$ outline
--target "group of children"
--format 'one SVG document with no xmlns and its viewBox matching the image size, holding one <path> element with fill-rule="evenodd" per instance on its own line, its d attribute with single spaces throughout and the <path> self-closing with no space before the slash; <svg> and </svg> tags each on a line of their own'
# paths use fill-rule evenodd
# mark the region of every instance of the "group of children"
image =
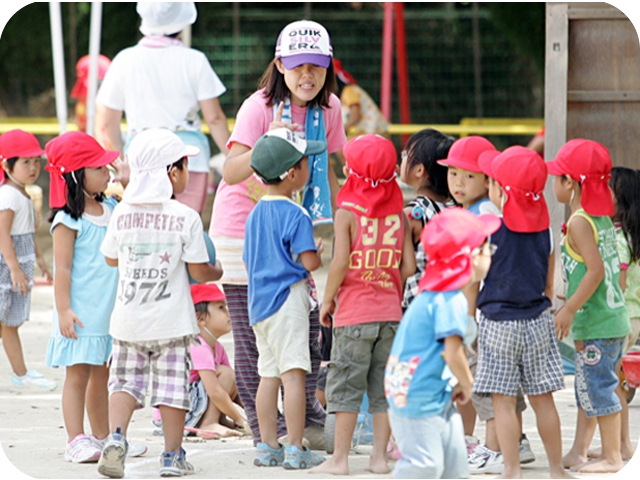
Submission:
<svg viewBox="0 0 640 480">
<path fill-rule="evenodd" d="M 585 139 L 570 140 L 550 163 L 528 148 L 514 146 L 500 152 L 482 136 L 455 140 L 432 129 L 411 137 L 401 155 L 400 179 L 417 190 L 418 197 L 406 206 L 397 179 L 397 153 L 391 140 L 368 134 L 346 142 L 333 85 L 332 48 L 326 29 L 306 20 L 286 26 L 278 40 L 275 57 L 263 77 L 260 90 L 246 100 L 239 111 L 213 213 L 211 232 L 219 258 L 209 255 L 199 214 L 174 199 L 188 185 L 188 159 L 199 152 L 166 129 L 146 129 L 132 139 L 125 162 L 83 132 L 64 133 L 46 145 L 54 252 L 54 323 L 46 358 L 47 366 L 67 367 L 61 405 L 68 437 L 65 458 L 74 462 L 97 462 L 100 474 L 114 478 L 124 477 L 125 456 L 144 454 L 146 447 L 125 439 L 133 411 L 143 407 L 150 386 L 149 404 L 159 409 L 165 444 L 160 460 L 160 476 L 180 476 L 194 471 L 181 444 L 184 432 L 252 433 L 257 452 L 253 464 L 346 475 L 353 433 L 365 392 L 373 419 L 374 440 L 368 468 L 372 473 L 389 473 L 387 448 L 392 437 L 401 452 L 392 473 L 397 478 L 465 478 L 492 465 L 507 478 L 521 477 L 523 394 L 534 409 L 552 477 L 568 477 L 565 468 L 589 473 L 617 471 L 632 454 L 626 405 L 618 384 L 621 357 L 636 341 L 639 328 L 640 174 L 633 169 L 614 168 L 605 146 Z M 25 368 L 16 328 L 27 319 L 34 261 L 48 272 L 33 238 L 35 216 L 23 186 L 36 181 L 43 152 L 34 136 L 16 130 L 0 136 L 0 155 L 7 178 L 0 188 L 1 310 L 3 342 L 14 372 L 14 383 L 56 388 L 39 373 Z M 576 343 L 576 400 L 580 409 L 572 450 L 563 458 L 560 423 L 552 393 L 565 387 L 557 343 L 571 332 Z M 327 415 L 315 395 L 320 358 L 319 325 L 332 328 L 332 347 L 326 383 L 327 412 L 336 414 L 334 453 L 329 460 L 308 448 Z M 552 312 L 555 243 L 543 191 L 550 174 L 556 199 L 572 210 L 559 246 L 568 289 L 563 307 Z M 314 241 L 314 225 L 333 221 L 335 234 L 331 263 L 321 303 L 311 273 L 322 265 L 323 243 Z M 338 192 L 329 170 L 328 154 L 343 151 L 346 182 Z M 122 201 L 103 196 L 109 181 L 108 164 L 118 171 L 125 187 Z M 234 340 L 236 375 L 218 338 L 232 329 Z M 471 444 L 476 415 L 487 423 L 486 445 Z M 600 453 L 587 450 L 598 424 L 603 445 Z M 283 418 L 277 408 L 283 385 Z M 92 434 L 84 432 L 85 409 Z"/>
</svg>

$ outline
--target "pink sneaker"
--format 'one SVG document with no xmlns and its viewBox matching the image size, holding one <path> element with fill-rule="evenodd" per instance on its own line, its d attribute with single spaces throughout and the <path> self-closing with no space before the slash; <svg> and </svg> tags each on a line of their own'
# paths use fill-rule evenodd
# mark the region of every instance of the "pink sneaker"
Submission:
<svg viewBox="0 0 640 480">
<path fill-rule="evenodd" d="M 471 454 L 479 444 L 480 443 L 478 439 L 476 437 L 472 436 L 465 435 L 465 440 L 467 451 L 467 456 L 468 454 L 468 458 Z"/>
<path fill-rule="evenodd" d="M 80 463 L 94 463 L 98 461 L 101 455 L 101 450 L 96 447 L 88 436 L 84 434 L 80 434 L 65 446 L 65 459 L 67 462 Z"/>
<path fill-rule="evenodd" d="M 387 453 L 390 458 L 394 460 L 398 460 L 402 458 L 403 458 L 401 453 L 397 445 L 393 439 L 390 439 L 387 446 Z"/>
</svg>

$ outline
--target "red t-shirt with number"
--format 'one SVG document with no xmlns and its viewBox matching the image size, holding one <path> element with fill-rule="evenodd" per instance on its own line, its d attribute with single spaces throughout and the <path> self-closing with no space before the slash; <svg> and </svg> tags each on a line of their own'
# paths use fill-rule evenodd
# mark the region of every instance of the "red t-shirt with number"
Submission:
<svg viewBox="0 0 640 480">
<path fill-rule="evenodd" d="M 334 327 L 340 327 L 375 322 L 392 321 L 399 322 L 402 317 L 401 303 L 403 291 L 400 270 L 404 240 L 404 216 L 402 212 L 379 218 L 370 218 L 353 213 L 356 224 L 356 234 L 352 243 L 348 270 L 337 296 L 337 309 L 334 318 Z"/>
</svg>

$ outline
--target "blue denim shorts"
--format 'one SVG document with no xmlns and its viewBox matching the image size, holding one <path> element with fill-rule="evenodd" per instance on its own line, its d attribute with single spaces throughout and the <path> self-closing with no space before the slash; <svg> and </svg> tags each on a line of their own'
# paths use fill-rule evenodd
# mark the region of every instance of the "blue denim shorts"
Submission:
<svg viewBox="0 0 640 480">
<path fill-rule="evenodd" d="M 575 393 L 577 406 L 583 409 L 587 417 L 598 417 L 615 413 L 621 410 L 620 402 L 615 390 L 619 383 L 619 379 L 616 370 L 617 365 L 620 361 L 623 353 L 622 348 L 626 337 L 619 338 L 586 340 L 583 341 L 584 348 L 580 351 L 576 350 L 575 359 Z"/>
</svg>

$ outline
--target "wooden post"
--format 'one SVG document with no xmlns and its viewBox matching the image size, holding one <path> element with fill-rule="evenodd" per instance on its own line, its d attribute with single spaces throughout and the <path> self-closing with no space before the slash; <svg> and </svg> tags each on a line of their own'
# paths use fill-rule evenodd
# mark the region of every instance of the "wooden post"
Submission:
<svg viewBox="0 0 640 480">
<path fill-rule="evenodd" d="M 404 5 L 402 2 L 394 3 L 395 11 L 396 37 L 396 59 L 397 65 L 398 85 L 400 109 L 400 124 L 411 124 L 409 93 L 409 85 L 408 66 L 406 46 L 406 33 L 404 17 Z M 408 141 L 409 135 L 405 134 L 402 137 L 402 146 Z"/>
</svg>

